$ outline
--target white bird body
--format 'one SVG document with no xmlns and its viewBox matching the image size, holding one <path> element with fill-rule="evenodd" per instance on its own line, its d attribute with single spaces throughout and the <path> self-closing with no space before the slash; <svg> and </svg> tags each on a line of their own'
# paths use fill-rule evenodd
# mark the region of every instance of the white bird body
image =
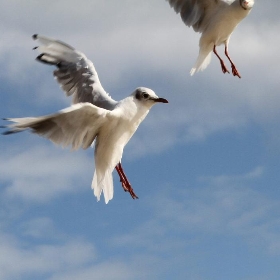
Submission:
<svg viewBox="0 0 280 280">
<path fill-rule="evenodd" d="M 124 147 L 128 142 L 148 113 L 152 105 L 146 106 L 138 102 L 137 101 L 134 96 L 130 96 L 119 102 L 119 105 L 112 111 L 108 113 L 107 121 L 104 125 L 104 129 L 101 129 L 95 143 L 95 171 L 92 186 L 94 193 L 98 198 L 98 201 L 103 188 L 104 191 L 105 202 L 113 198 L 113 190 L 112 173 L 117 164 L 121 161 Z"/>
<path fill-rule="evenodd" d="M 191 69 L 190 74 L 192 75 L 197 72 L 205 69 L 209 64 L 211 60 L 211 52 L 213 51 L 218 57 L 221 63 L 222 69 L 224 73 L 229 72 L 226 68 L 223 62 L 217 53 L 215 47 L 224 44 L 226 56 L 227 56 L 231 63 L 233 74 L 234 75 L 240 76 L 232 61 L 229 57 L 227 52 L 229 40 L 232 33 L 236 27 L 249 13 L 254 4 L 254 0 L 237 0 L 233 1 L 211 0 L 169 0 L 170 5 L 174 8 L 176 12 L 181 14 L 182 19 L 187 26 L 192 26 L 195 32 L 202 32 L 199 44 L 199 55 L 193 68 Z"/>
<path fill-rule="evenodd" d="M 106 204 L 113 198 L 113 184 L 112 173 L 115 167 L 119 175 L 122 185 L 125 191 L 129 191 L 133 198 L 138 198 L 134 193 L 132 188 L 125 175 L 120 162 L 123 154 L 123 149 L 137 129 L 139 125 L 147 115 L 151 107 L 158 102 L 169 103 L 166 99 L 160 98 L 150 89 L 142 87 L 138 88 L 129 96 L 118 102 L 112 99 L 104 90 L 101 85 L 93 65 L 83 54 L 77 51 L 70 46 L 62 42 L 36 35 L 34 39 L 39 39 L 41 43 L 46 44 L 38 48 L 42 53 L 37 57 L 39 61 L 57 66 L 59 68 L 54 71 L 54 75 L 67 95 L 73 95 L 73 101 L 74 105 L 58 112 L 47 116 L 22 118 L 10 118 L 6 120 L 14 123 L 8 126 L 11 129 L 3 134 L 10 134 L 28 129 L 35 133 L 48 139 L 55 143 L 64 147 L 71 146 L 75 150 L 81 148 L 86 149 L 95 141 L 95 170 L 92 182 L 92 188 L 96 197 L 99 201 L 102 191 L 103 191 Z"/>
</svg>

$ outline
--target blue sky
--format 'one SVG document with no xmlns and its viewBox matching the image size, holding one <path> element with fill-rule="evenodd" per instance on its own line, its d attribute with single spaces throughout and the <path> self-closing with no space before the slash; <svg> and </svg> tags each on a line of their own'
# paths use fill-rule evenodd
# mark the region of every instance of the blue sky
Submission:
<svg viewBox="0 0 280 280">
<path fill-rule="evenodd" d="M 2 117 L 21 117 L 48 114 L 69 106 L 70 102 L 52 78 L 52 68 L 35 62 L 36 53 L 31 49 L 36 45 L 30 36 L 37 33 L 60 39 L 82 51 L 93 61 L 103 86 L 116 100 L 122 99 L 139 86 L 151 87 L 158 95 L 168 99 L 170 104 L 154 106 L 125 149 L 122 162 L 127 175 L 140 199 L 134 201 L 122 189 L 114 172 L 114 199 L 105 205 L 103 198 L 98 203 L 90 187 L 94 169 L 93 149 L 73 151 L 56 146 L 44 139 L 26 132 L 9 136 L 1 136 L 0 217 L 0 279 L 43 279 L 54 280 L 69 279 L 179 279 L 202 280 L 278 280 L 280 276 L 280 192 L 279 183 L 280 129 L 279 125 L 280 109 L 279 49 L 280 37 L 279 1 L 270 1 L 269 5 L 257 0 L 251 14 L 237 28 L 231 38 L 229 51 L 241 74 L 242 79 L 222 74 L 218 60 L 212 56 L 212 62 L 206 70 L 190 77 L 189 72 L 197 57 L 199 35 L 187 28 L 165 0 L 125 0 L 87 1 L 30 1 L 26 4 L 18 0 L 1 1 L 0 48 L 0 111 Z"/>
</svg>

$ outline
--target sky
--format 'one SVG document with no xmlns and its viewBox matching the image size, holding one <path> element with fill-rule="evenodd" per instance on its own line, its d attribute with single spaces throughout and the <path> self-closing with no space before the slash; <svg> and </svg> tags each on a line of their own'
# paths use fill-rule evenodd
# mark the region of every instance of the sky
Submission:
<svg viewBox="0 0 280 280">
<path fill-rule="evenodd" d="M 280 103 L 279 52 L 280 36 L 279 1 L 256 1 L 253 11 L 237 28 L 230 38 L 229 52 L 241 75 L 241 79 L 221 72 L 219 61 L 215 56 L 206 70 L 191 77 L 189 72 L 197 58 L 199 35 L 185 25 L 165 0 L 102 0 L 72 0 L 40 1 L 0 0 L 0 64 L 0 117 L 23 117 L 50 114 L 70 105 L 71 100 L 65 96 L 52 76 L 53 68 L 34 61 L 37 53 L 31 49 L 37 44 L 30 37 L 36 33 L 62 40 L 83 52 L 93 61 L 103 86 L 117 101 L 132 93 L 137 86 L 151 87 L 159 96 L 169 99 L 169 103 L 154 106 L 125 149 L 122 164 L 139 200 L 133 200 L 121 187 L 117 175 L 114 171 L 114 198 L 106 206 L 103 196 L 98 203 L 90 188 L 94 168 L 93 149 L 73 151 L 56 146 L 49 141 L 27 132 L 0 137 L 0 280 L 27 279 L 59 280 L 90 279 L 109 279 L 276 280 L 280 278 L 280 162 Z M 217 50 L 223 56 L 223 46 Z"/>
</svg>

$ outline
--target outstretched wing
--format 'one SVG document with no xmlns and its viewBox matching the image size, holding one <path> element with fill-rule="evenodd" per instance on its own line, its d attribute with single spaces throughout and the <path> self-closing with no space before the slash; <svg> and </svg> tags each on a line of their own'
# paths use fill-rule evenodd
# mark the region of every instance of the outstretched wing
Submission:
<svg viewBox="0 0 280 280">
<path fill-rule="evenodd" d="M 38 47 L 34 47 L 41 53 L 37 58 L 38 61 L 56 66 L 58 68 L 53 72 L 55 77 L 67 96 L 73 95 L 72 104 L 82 102 L 88 102 L 105 109 L 111 110 L 116 106 L 117 102 L 110 97 L 103 88 L 100 82 L 96 71 L 92 62 L 82 53 L 76 50 L 66 43 L 39 35 L 35 34 L 33 38 L 42 44 Z"/>
<path fill-rule="evenodd" d="M 32 132 L 49 139 L 49 140 L 64 147 L 68 146 L 72 146 L 73 149 L 77 149 L 81 147 L 84 149 L 88 148 L 92 143 L 97 135 L 99 130 L 106 120 L 106 116 L 109 111 L 95 106 L 89 103 L 79 103 L 60 111 L 57 113 L 45 116 L 38 117 L 18 118 L 5 119 L 14 123 L 7 126 L 10 129 L 2 134 L 10 134 L 26 130 L 30 128 Z"/>
<path fill-rule="evenodd" d="M 209 22 L 215 13 L 221 8 L 230 4 L 233 1 L 213 0 L 168 0 L 170 5 L 175 11 L 176 13 L 180 13 L 182 19 L 185 24 L 190 27 L 193 27 L 194 31 L 198 32 L 202 32 L 208 26 Z"/>
</svg>

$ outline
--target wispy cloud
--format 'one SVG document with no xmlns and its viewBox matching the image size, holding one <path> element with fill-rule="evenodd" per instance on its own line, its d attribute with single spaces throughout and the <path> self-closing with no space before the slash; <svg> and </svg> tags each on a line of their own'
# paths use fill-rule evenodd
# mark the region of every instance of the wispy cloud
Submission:
<svg viewBox="0 0 280 280">
<path fill-rule="evenodd" d="M 64 24 L 59 25 L 52 19 L 61 14 L 64 5 L 64 1 L 58 3 L 33 5 L 39 15 L 42 9 L 52 9 L 50 16 L 41 18 L 33 33 L 38 31 L 43 32 L 48 25 L 47 35 L 64 40 L 81 50 L 94 62 L 104 88 L 112 94 L 113 98 L 120 99 L 131 93 L 136 86 L 150 86 L 170 100 L 169 104 L 153 113 L 145 120 L 143 132 L 137 135 L 131 152 L 131 158 L 152 152 L 159 152 L 180 142 L 200 141 L 215 133 L 226 130 L 238 130 L 255 123 L 263 128 L 267 128 L 269 123 L 274 123 L 279 116 L 278 104 L 280 100 L 277 91 L 278 82 L 276 56 L 279 39 L 278 25 L 270 25 L 269 29 L 263 27 L 267 20 L 261 22 L 252 15 L 263 8 L 263 4 L 258 3 L 249 17 L 237 28 L 232 37 L 231 52 L 244 78 L 234 81 L 236 86 L 232 87 L 233 77 L 220 73 L 219 63 L 215 57 L 204 73 L 199 73 L 190 80 L 188 71 L 192 66 L 198 51 L 198 43 L 199 37 L 191 28 L 187 28 L 164 0 L 161 6 L 157 3 L 146 3 L 126 2 L 125 11 L 118 9 L 118 4 L 109 2 L 101 5 L 98 0 L 88 3 L 88 9 L 81 9 L 64 13 L 64 22 L 72 22 L 73 12 L 78 19 L 74 29 L 69 30 L 69 26 Z M 36 108 L 40 106 L 42 112 L 51 113 L 44 108 L 53 103 L 67 106 L 70 102 L 61 91 L 51 77 L 52 68 L 33 62 L 36 54 L 30 50 L 34 45 L 30 35 L 26 33 L 34 19 L 25 19 L 24 33 L 15 28 L 16 22 L 11 22 L 14 11 L 11 7 L 3 17 L 11 31 L 1 43 L 0 58 L 6 66 L 5 75 L 16 87 L 19 83 L 29 85 L 32 76 L 32 93 L 17 91 L 10 98 L 18 97 L 17 102 L 35 106 L 27 115 L 39 114 Z M 27 9 L 20 1 L 13 1 L 12 6 L 23 11 Z M 87 26 L 92 26 L 90 37 Z M 87 18 L 86 14 L 94 14 L 94 17 Z M 136 8 L 138 18 L 133 17 Z M 113 23 L 118 19 L 118 27 Z M 271 51 L 266 51 L 268 44 Z M 113 13 L 117 9 L 119 14 Z M 107 14 L 106 21 L 103 14 Z M 161 84 L 154 82 L 160 80 Z M 164 137 L 165 141 L 159 141 Z"/>
<path fill-rule="evenodd" d="M 33 238 L 38 239 L 45 239 L 60 240 L 66 236 L 64 235 L 57 230 L 53 221 L 48 217 L 38 217 L 36 218 L 30 219 L 30 220 L 19 223 L 19 227 L 22 235 L 24 236 Z"/>
<path fill-rule="evenodd" d="M 25 149 L 21 146 L 22 150 L 17 149 L 17 153 L 4 153 L 1 158 L 1 180 L 6 186 L 3 192 L 5 199 L 18 199 L 35 203 L 47 202 L 52 199 L 62 194 L 81 191 L 83 189 L 90 188 L 91 182 L 91 178 L 94 169 L 93 150 L 91 159 L 83 152 L 72 153 L 69 151 L 61 149 L 52 145 L 46 146 L 42 145 L 38 146 L 29 147 Z M 38 141 L 43 139 L 38 139 Z"/>
<path fill-rule="evenodd" d="M 170 186 L 160 193 L 156 200 L 150 200 L 150 207 L 153 212 L 151 219 L 129 233 L 127 235 L 117 236 L 112 240 L 114 244 L 121 247 L 130 244 L 137 244 L 140 248 L 144 248 L 149 251 L 160 251 L 164 250 L 168 251 L 170 247 L 186 249 L 192 246 L 190 242 L 198 242 L 201 238 L 206 239 L 211 236 L 240 236 L 247 244 L 247 246 L 258 247 L 267 253 L 280 254 L 279 247 L 279 226 L 280 222 L 279 215 L 279 202 L 272 198 L 266 197 L 259 191 L 250 186 L 254 184 L 255 179 L 259 178 L 263 173 L 263 167 L 258 167 L 249 173 L 232 176 L 221 175 L 216 177 L 204 178 L 195 189 L 190 187 L 185 190 L 174 186 Z M 166 240 L 170 231 L 183 239 L 171 239 L 166 244 Z M 164 245 L 163 243 L 157 244 L 157 240 L 165 240 Z M 160 238 L 165 235 L 164 239 Z"/>
<path fill-rule="evenodd" d="M 42 244 L 29 247 L 27 243 L 23 244 L 22 241 L 12 236 L 12 237 L 2 233 L 0 235 L 0 247 L 1 251 L 0 262 L 0 275 L 1 279 L 14 279 L 18 278 L 25 279 L 26 276 L 33 277 L 35 275 L 39 277 L 44 277 L 47 275 L 52 275 L 59 271 L 63 271 L 67 268 L 78 269 L 89 263 L 89 260 L 93 260 L 96 258 L 94 246 L 88 242 L 76 240 L 68 240 L 65 242 L 57 244 Z"/>
<path fill-rule="evenodd" d="M 278 69 L 279 23 L 279 1 L 264 2 L 258 1 L 249 17 L 238 26 L 231 39 L 230 52 L 242 76 L 240 80 L 221 73 L 218 60 L 213 56 L 211 64 L 204 72 L 190 77 L 189 72 L 198 53 L 199 34 L 186 27 L 165 1 L 139 1 L 123 0 L 122 6 L 116 1 L 85 0 L 82 5 L 77 1 L 34 2 L 30 5 L 18 0 L 12 0 L 4 4 L 1 10 L 0 75 L 2 117 L 32 116 L 52 113 L 71 104 L 52 77 L 52 68 L 35 62 L 36 51 L 31 50 L 35 45 L 31 38 L 32 33 L 39 33 L 63 40 L 82 51 L 94 62 L 104 88 L 116 99 L 124 98 L 137 86 L 150 86 L 161 96 L 166 97 L 170 103 L 165 106 L 155 106 L 125 149 L 125 157 L 135 161 L 131 165 L 136 167 L 137 158 L 147 156 L 146 169 L 152 169 L 149 158 L 160 153 L 160 158 L 166 156 L 165 150 L 185 153 L 198 143 L 203 149 L 229 132 L 240 135 L 240 140 L 251 144 L 260 156 L 255 168 L 246 162 L 231 172 L 222 170 L 211 177 L 199 164 L 203 156 L 198 150 L 197 169 L 186 177 L 183 166 L 188 163 L 170 155 L 168 162 L 184 172 L 176 178 L 179 183 L 175 185 L 173 178 L 162 180 L 156 177 L 156 189 L 147 182 L 139 200 L 134 204 L 117 200 L 106 206 L 96 203 L 90 189 L 94 166 L 93 150 L 72 152 L 47 143 L 44 139 L 26 133 L 1 138 L 0 279 L 93 279 L 159 279 L 279 279 L 279 202 L 276 192 L 278 181 L 269 177 L 278 178 L 278 161 L 267 163 L 271 158 L 279 155 L 279 73 Z M 76 207 L 63 210 L 66 197 L 80 196 L 75 202 L 83 207 L 82 215 Z M 52 212 L 62 210 L 63 218 Z M 86 206 L 88 194 L 92 195 L 90 203 Z M 233 140 L 229 136 L 224 139 L 229 142 Z M 59 219 L 65 219 L 67 226 Z"/>
</svg>

